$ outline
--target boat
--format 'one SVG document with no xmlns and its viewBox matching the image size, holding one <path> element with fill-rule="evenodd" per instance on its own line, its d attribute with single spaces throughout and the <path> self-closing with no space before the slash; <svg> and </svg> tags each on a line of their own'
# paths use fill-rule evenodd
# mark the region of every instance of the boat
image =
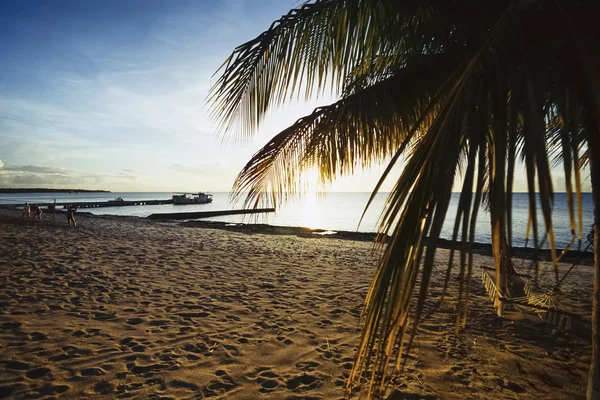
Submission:
<svg viewBox="0 0 600 400">
<path fill-rule="evenodd" d="M 124 201 L 125 200 L 121 197 L 118 197 L 116 198 L 107 202 L 112 203 L 119 203 Z"/>
<path fill-rule="evenodd" d="M 183 193 L 173 194 L 172 198 L 174 204 L 202 204 L 211 203 L 213 199 L 212 194 L 201 192 L 197 193 Z"/>
</svg>

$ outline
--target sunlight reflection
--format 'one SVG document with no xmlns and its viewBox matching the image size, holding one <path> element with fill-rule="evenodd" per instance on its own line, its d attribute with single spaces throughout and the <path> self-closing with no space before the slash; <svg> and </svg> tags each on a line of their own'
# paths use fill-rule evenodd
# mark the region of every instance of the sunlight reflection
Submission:
<svg viewBox="0 0 600 400">
<path fill-rule="evenodd" d="M 304 180 L 306 183 L 306 193 L 304 197 L 304 214 L 303 225 L 311 229 L 318 228 L 320 222 L 318 204 L 317 198 L 318 196 L 317 192 L 319 176 L 318 170 L 315 168 L 304 173 Z"/>
</svg>

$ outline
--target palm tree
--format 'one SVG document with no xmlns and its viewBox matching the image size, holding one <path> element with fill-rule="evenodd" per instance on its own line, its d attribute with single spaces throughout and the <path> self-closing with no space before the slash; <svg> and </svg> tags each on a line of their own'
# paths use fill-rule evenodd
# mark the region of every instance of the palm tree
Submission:
<svg viewBox="0 0 600 400">
<path fill-rule="evenodd" d="M 550 172 L 561 169 L 564 174 L 573 241 L 582 239 L 581 196 L 581 170 L 589 165 L 593 191 L 595 239 L 595 272 L 593 322 L 593 355 L 588 384 L 588 399 L 600 399 L 600 251 L 598 224 L 600 220 L 600 57 L 599 2 L 590 0 L 331 0 L 315 0 L 289 12 L 254 39 L 236 48 L 223 66 L 209 98 L 215 118 L 225 131 L 251 135 L 269 108 L 303 92 L 307 97 L 331 88 L 340 100 L 319 108 L 281 132 L 256 153 L 239 174 L 233 188 L 249 208 L 263 204 L 280 205 L 288 194 L 301 189 L 301 172 L 318 166 L 322 183 L 385 160 L 391 160 L 373 192 L 371 201 L 400 158 L 405 162 L 382 211 L 379 233 L 390 236 L 365 302 L 365 324 L 348 386 L 369 379 L 368 396 L 381 394 L 390 375 L 401 367 L 402 354 L 410 348 L 422 313 L 442 225 L 446 217 L 454 181 L 461 182 L 453 239 L 461 243 L 457 329 L 465 325 L 472 266 L 471 255 L 478 211 L 484 202 L 490 213 L 496 281 L 502 294 L 508 293 L 507 276 L 512 270 L 510 259 L 512 203 L 515 170 L 525 170 L 529 195 L 530 224 L 536 249 L 547 236 L 556 269 L 557 256 L 552 224 L 553 186 Z M 536 193 L 541 206 L 541 213 L 536 208 Z"/>
</svg>

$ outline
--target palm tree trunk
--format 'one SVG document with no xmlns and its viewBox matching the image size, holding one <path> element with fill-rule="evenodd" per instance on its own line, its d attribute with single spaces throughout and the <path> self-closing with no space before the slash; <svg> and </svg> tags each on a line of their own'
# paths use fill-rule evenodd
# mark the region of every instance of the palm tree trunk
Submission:
<svg viewBox="0 0 600 400">
<path fill-rule="evenodd" d="M 589 161 L 591 175 L 592 195 L 594 218 L 593 228 L 594 234 L 594 242 L 593 246 L 594 254 L 594 280 L 593 299 L 592 322 L 592 359 L 588 379 L 587 400 L 600 400 L 600 203 L 600 141 L 599 132 L 591 130 L 588 139 Z"/>
</svg>

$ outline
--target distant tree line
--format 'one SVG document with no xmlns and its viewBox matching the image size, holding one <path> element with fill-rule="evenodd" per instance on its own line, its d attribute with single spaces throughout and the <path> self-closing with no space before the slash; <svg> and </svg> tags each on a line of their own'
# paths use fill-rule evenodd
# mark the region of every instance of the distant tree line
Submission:
<svg viewBox="0 0 600 400">
<path fill-rule="evenodd" d="M 74 189 L 62 189 L 40 188 L 0 188 L 0 193 L 60 193 L 83 192 L 88 192 L 86 193 L 95 192 L 110 193 L 110 191 L 104 190 L 96 190 Z"/>
</svg>

